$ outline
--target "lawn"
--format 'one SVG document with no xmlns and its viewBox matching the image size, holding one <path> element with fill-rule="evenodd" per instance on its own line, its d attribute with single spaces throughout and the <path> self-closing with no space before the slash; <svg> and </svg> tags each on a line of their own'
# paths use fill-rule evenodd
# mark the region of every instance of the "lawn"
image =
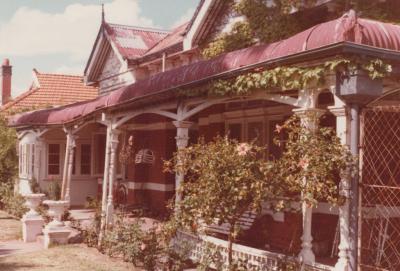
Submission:
<svg viewBox="0 0 400 271">
<path fill-rule="evenodd" d="M 4 241 L 20 239 L 22 238 L 22 231 L 21 224 L 20 220 L 14 218 L 9 215 L 5 212 L 0 210 L 0 242 Z"/>
<path fill-rule="evenodd" d="M 84 245 L 69 245 L 65 246 L 54 247 L 47 250 L 4 257 L 0 257 L 0 271 L 72 271 L 111 271 L 138 271 L 141 269 L 134 268 L 131 264 L 125 263 L 120 260 L 110 258 L 100 253 L 94 248 L 89 248 Z"/>
</svg>

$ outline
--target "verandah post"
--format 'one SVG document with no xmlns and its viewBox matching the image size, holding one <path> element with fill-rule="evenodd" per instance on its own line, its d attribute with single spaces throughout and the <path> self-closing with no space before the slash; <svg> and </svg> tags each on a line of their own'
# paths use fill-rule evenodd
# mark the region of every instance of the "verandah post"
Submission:
<svg viewBox="0 0 400 271">
<path fill-rule="evenodd" d="M 339 206 L 339 220 L 340 242 L 338 247 L 339 251 L 338 255 L 339 258 L 335 266 L 335 271 L 346 271 L 350 270 L 349 257 L 350 246 L 349 239 L 349 209 L 350 177 L 348 172 L 343 172 L 341 176 L 339 191 L 340 195 L 344 198 L 344 203 Z M 346 109 L 345 104 L 335 97 L 335 106 L 329 107 L 330 112 L 336 116 L 336 129 L 337 135 L 340 139 L 342 144 L 348 144 L 348 113 Z"/>
<path fill-rule="evenodd" d="M 176 143 L 178 154 L 178 164 L 179 162 L 179 151 L 187 147 L 188 146 L 189 138 L 189 129 L 193 124 L 192 122 L 186 121 L 173 121 L 173 123 L 177 129 L 177 134 L 175 138 L 176 139 Z M 175 180 L 175 189 L 176 193 L 175 198 L 175 203 L 179 202 L 181 198 L 181 196 L 178 192 L 178 190 L 181 184 L 184 180 L 184 175 L 180 173 L 176 173 Z"/>
<path fill-rule="evenodd" d="M 112 127 L 110 121 L 107 125 L 106 137 L 105 156 L 104 171 L 103 175 L 102 192 L 101 216 L 100 229 L 100 230 L 98 242 L 98 246 L 101 246 L 104 235 L 104 233 L 106 226 L 106 218 L 107 196 L 107 191 L 108 179 L 109 175 L 108 173 L 109 167 L 110 151 L 111 131 Z"/>
<path fill-rule="evenodd" d="M 118 146 L 119 141 L 118 136 L 120 135 L 121 131 L 114 129 L 112 129 L 110 133 L 110 147 L 109 170 L 108 172 L 109 176 L 108 178 L 109 182 L 107 204 L 106 220 L 106 224 L 109 225 L 113 223 L 113 214 L 114 210 L 113 201 L 113 184 L 115 179 L 116 173 L 115 169 L 116 167 L 116 154 Z"/>
<path fill-rule="evenodd" d="M 68 132 L 67 130 L 63 130 L 66 132 L 66 143 L 65 154 L 63 171 L 63 175 L 61 189 L 61 200 L 64 200 L 65 198 L 66 187 L 67 183 L 68 171 L 68 161 L 69 153 L 68 155 L 69 142 L 70 138 L 68 136 Z"/>
<path fill-rule="evenodd" d="M 301 125 L 312 132 L 316 130 L 318 126 L 318 122 L 320 117 L 325 112 L 324 110 L 315 108 L 317 98 L 320 92 L 319 91 L 305 90 L 300 91 L 299 99 L 303 101 L 302 108 L 292 110 L 294 113 L 300 117 Z M 303 233 L 301 238 L 302 242 L 301 246 L 302 248 L 298 256 L 300 261 L 304 264 L 311 264 L 315 263 L 315 256 L 312 250 L 312 217 L 313 209 L 307 202 L 303 201 L 302 204 L 302 214 L 303 220 L 302 225 L 303 229 Z M 304 179 L 303 181 L 305 186 L 308 180 Z M 307 195 L 301 194 L 302 198 Z"/>
<path fill-rule="evenodd" d="M 67 171 L 66 186 L 65 191 L 64 200 L 68 201 L 70 207 L 70 195 L 71 183 L 73 167 L 74 152 L 75 150 L 76 144 L 75 142 L 76 136 L 73 135 L 71 131 L 67 134 L 68 140 L 68 146 L 67 150 L 68 156 L 68 164 Z"/>
</svg>

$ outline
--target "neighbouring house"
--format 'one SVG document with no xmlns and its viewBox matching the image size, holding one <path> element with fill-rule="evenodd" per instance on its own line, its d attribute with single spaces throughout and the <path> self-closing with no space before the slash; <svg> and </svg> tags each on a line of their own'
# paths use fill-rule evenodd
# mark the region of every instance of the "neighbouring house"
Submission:
<svg viewBox="0 0 400 271">
<path fill-rule="evenodd" d="M 253 140 L 256 136 L 265 144 L 269 144 L 268 157 L 278 157 L 282 150 L 271 143 L 275 127 L 294 113 L 304 118 L 309 112 L 323 116 L 323 125 L 334 127 L 343 144 L 347 144 L 354 154 L 361 154 L 362 187 L 357 176 L 346 176 L 340 182 L 340 190 L 347 201 L 338 208 L 322 202 L 314 209 L 304 206 L 302 215 L 288 212 L 274 213 L 267 209 L 262 212 L 272 218 L 267 227 L 271 237 L 268 244 L 269 250 L 241 245 L 234 246 L 235 257 L 245 256 L 252 264 L 266 268 L 276 266 L 282 254 L 301 255 L 305 263 L 315 270 L 342 270 L 356 270 L 359 265 L 365 270 L 397 270 L 400 266 L 400 195 L 399 136 L 400 102 L 398 75 L 400 64 L 400 26 L 357 17 L 352 11 L 339 18 L 322 23 L 279 42 L 258 45 L 235 51 L 207 60 L 201 58 L 199 47 L 210 36 L 229 28 L 232 18 L 224 18 L 224 1 L 204 0 L 199 5 L 190 22 L 170 31 L 111 24 L 103 20 L 85 70 L 85 84 L 98 87 L 98 96 L 90 100 L 50 109 L 41 110 L 16 116 L 10 123 L 19 132 L 20 160 L 20 183 L 22 192 L 28 193 L 29 182 L 35 178 L 43 187 L 56 180 L 63 180 L 63 197 L 74 206 L 83 205 L 87 196 L 97 196 L 106 202 L 111 216 L 113 204 L 140 204 L 163 213 L 166 204 L 185 177 L 163 172 L 163 160 L 170 158 L 176 150 L 185 147 L 200 136 L 208 140 L 219 134 L 227 134 L 241 141 Z M 275 88 L 255 91 L 247 95 L 220 96 L 196 95 L 198 90 L 212 87 L 215 80 L 233 78 L 239 75 L 288 66 L 299 67 L 321 65 L 339 58 L 372 60 L 379 59 L 392 65 L 391 77 L 371 79 L 364 70 L 344 77 L 337 73 L 324 74 L 324 86 L 285 90 Z M 128 162 L 120 157 L 126 151 L 133 140 L 134 155 Z M 207 236 L 209 241 L 226 246 L 225 241 Z"/>
<path fill-rule="evenodd" d="M 1 68 L 2 72 L 2 87 L 1 91 L 2 97 L 2 104 L 0 108 L 0 113 L 12 114 L 24 111 L 30 111 L 39 109 L 57 107 L 77 102 L 79 102 L 95 98 L 97 95 L 98 91 L 96 87 L 88 86 L 83 83 L 83 76 L 46 73 L 42 73 L 33 68 L 32 75 L 32 83 L 28 90 L 14 98 L 11 97 L 11 81 L 12 71 L 8 59 L 5 59 Z"/>
</svg>

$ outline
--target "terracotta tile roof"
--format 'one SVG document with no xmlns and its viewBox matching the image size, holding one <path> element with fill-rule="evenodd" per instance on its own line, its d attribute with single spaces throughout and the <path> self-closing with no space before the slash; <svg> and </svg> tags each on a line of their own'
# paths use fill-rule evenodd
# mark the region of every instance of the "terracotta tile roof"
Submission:
<svg viewBox="0 0 400 271">
<path fill-rule="evenodd" d="M 126 59 L 134 59 L 143 55 L 151 48 L 165 37 L 167 36 L 169 32 L 161 30 L 148 28 L 143 28 L 139 27 L 105 23 L 105 28 L 107 33 L 114 43 L 122 57 Z"/>
<path fill-rule="evenodd" d="M 0 111 L 18 111 L 26 109 L 43 108 L 64 105 L 86 100 L 95 98 L 98 94 L 97 88 L 89 86 L 85 86 L 83 82 L 83 76 L 55 74 L 41 73 L 34 71 L 34 75 L 37 79 L 38 87 L 34 83 L 31 89 L 18 96 L 0 108 Z"/>
</svg>

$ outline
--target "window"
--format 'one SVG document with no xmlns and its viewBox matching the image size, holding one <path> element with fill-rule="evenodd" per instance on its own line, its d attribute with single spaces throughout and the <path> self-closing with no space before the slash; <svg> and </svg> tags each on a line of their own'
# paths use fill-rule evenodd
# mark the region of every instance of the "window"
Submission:
<svg viewBox="0 0 400 271">
<path fill-rule="evenodd" d="M 60 161 L 61 156 L 60 151 L 61 149 L 60 144 L 49 144 L 48 147 L 48 175 L 59 175 L 60 173 Z"/>
<path fill-rule="evenodd" d="M 26 144 L 25 146 L 24 144 L 25 150 L 25 156 L 24 167 L 24 171 L 27 177 L 29 175 L 29 171 L 30 167 L 29 161 L 31 153 L 30 150 L 31 152 L 30 144 Z"/>
<path fill-rule="evenodd" d="M 19 146 L 19 173 L 21 177 L 27 178 L 32 177 L 34 173 L 35 159 L 35 145 L 33 144 L 23 144 Z"/>
<path fill-rule="evenodd" d="M 83 175 L 90 175 L 91 173 L 91 145 L 89 144 L 81 144 L 80 155 L 80 174 Z"/>
<path fill-rule="evenodd" d="M 31 167 L 30 175 L 33 175 L 34 174 L 35 158 L 35 146 L 34 144 L 30 144 L 31 154 L 31 159 L 30 163 Z"/>
<path fill-rule="evenodd" d="M 19 174 L 22 175 L 23 171 L 23 160 L 24 162 L 23 154 L 24 156 L 23 151 L 23 146 L 24 145 L 20 144 L 19 149 Z"/>
<path fill-rule="evenodd" d="M 106 139 L 106 135 L 104 134 L 96 134 L 94 137 L 94 158 L 95 156 L 94 163 L 94 173 L 98 175 L 102 174 L 104 173 L 105 153 Z"/>
</svg>

